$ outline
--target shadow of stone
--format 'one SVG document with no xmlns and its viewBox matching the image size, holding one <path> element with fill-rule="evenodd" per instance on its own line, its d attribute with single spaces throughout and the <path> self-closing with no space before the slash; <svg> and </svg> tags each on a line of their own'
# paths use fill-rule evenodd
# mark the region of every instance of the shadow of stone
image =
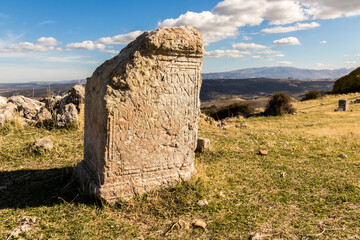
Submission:
<svg viewBox="0 0 360 240">
<path fill-rule="evenodd" d="M 23 208 L 27 207 L 50 206 L 64 202 L 89 202 L 90 200 L 83 197 L 76 182 L 73 178 L 73 167 L 67 167 L 65 168 L 60 168 L 41 170 L 21 170 L 0 172 L 0 209 L 11 208 Z"/>
</svg>

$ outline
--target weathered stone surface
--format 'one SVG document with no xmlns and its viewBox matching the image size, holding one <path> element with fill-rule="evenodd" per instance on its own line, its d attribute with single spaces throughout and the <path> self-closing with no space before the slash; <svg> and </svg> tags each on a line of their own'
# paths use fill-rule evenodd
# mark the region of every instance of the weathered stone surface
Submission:
<svg viewBox="0 0 360 240">
<path fill-rule="evenodd" d="M 45 103 L 45 107 L 51 112 L 54 112 L 52 111 L 58 108 L 60 108 L 60 101 L 64 98 L 61 96 L 49 96 L 51 97 L 47 97 L 40 100 L 41 102 Z"/>
<path fill-rule="evenodd" d="M 211 146 L 210 144 L 210 140 L 208 139 L 199 137 L 197 140 L 197 144 L 196 151 L 199 152 L 210 151 Z"/>
<path fill-rule="evenodd" d="M 14 103 L 17 107 L 17 112 L 19 113 L 20 117 L 22 117 L 28 120 L 35 120 L 37 115 L 45 104 L 36 100 L 24 97 L 25 96 L 13 96 L 8 99 L 9 104 L 10 103 Z"/>
<path fill-rule="evenodd" d="M 47 137 L 41 139 L 39 139 L 34 142 L 34 148 L 41 151 L 51 151 L 53 147 L 53 143 L 51 139 Z"/>
<path fill-rule="evenodd" d="M 196 146 L 199 112 L 199 94 L 201 83 L 201 69 L 204 50 L 201 34 L 191 27 L 162 28 L 144 33 L 122 50 L 120 54 L 102 64 L 87 81 L 85 90 L 86 94 L 85 103 L 85 128 L 84 159 L 75 169 L 75 173 L 87 192 L 112 203 L 120 198 L 125 199 L 130 198 L 136 194 L 142 194 L 157 187 L 173 185 L 181 179 L 188 180 L 194 169 L 194 151 Z"/>
<path fill-rule="evenodd" d="M 5 105 L 7 103 L 8 99 L 5 97 L 1 97 L 0 95 L 0 106 Z"/>
<path fill-rule="evenodd" d="M 75 85 L 75 86 L 71 88 L 68 92 L 68 94 L 63 97 L 60 102 L 60 106 L 63 107 L 71 103 L 75 105 L 79 112 L 80 110 L 80 105 L 85 103 L 85 88 L 81 85 Z"/>
<path fill-rule="evenodd" d="M 12 121 L 16 113 L 17 108 L 15 104 L 11 103 L 7 103 L 7 104 L 0 106 L 0 125 L 2 125 L 7 121 Z"/>
<path fill-rule="evenodd" d="M 78 121 L 79 118 L 77 109 L 75 105 L 71 103 L 66 105 L 57 111 L 56 116 L 56 120 L 57 126 L 61 127 L 65 127 L 70 125 L 73 122 Z"/>
<path fill-rule="evenodd" d="M 39 111 L 39 112 L 36 117 L 36 120 L 41 123 L 52 119 L 52 115 L 48 109 L 44 107 Z"/>
</svg>

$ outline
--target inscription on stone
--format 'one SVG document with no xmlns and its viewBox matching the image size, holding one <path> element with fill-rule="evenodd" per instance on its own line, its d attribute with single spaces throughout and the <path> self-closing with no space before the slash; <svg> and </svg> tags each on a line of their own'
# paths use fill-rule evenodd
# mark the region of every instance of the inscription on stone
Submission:
<svg viewBox="0 0 360 240">
<path fill-rule="evenodd" d="M 172 28 L 162 28 L 144 33 L 122 50 L 119 55 L 107 61 L 96 69 L 92 77 L 87 80 L 85 104 L 85 136 L 84 159 L 75 169 L 75 173 L 83 187 L 85 191 L 110 203 L 114 202 L 119 199 L 126 199 L 138 194 L 142 194 L 158 187 L 173 185 L 181 179 L 188 180 L 194 170 L 194 154 L 197 138 L 197 125 L 200 105 L 199 96 L 201 84 L 201 69 L 204 50 L 201 34 L 191 27 L 183 26 Z"/>
</svg>

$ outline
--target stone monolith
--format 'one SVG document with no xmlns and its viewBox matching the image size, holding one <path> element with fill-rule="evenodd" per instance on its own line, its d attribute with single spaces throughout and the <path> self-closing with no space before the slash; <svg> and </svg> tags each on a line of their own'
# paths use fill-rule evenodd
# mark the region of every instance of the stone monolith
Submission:
<svg viewBox="0 0 360 240">
<path fill-rule="evenodd" d="M 115 57 L 105 62 L 95 70 L 91 78 L 87 79 L 85 91 L 85 127 L 84 158 L 75 169 L 75 173 L 85 191 L 112 204 L 119 199 L 128 199 L 136 195 L 140 195 L 156 188 L 174 185 L 179 181 L 189 179 L 194 169 L 194 151 L 196 146 L 199 114 L 199 95 L 201 84 L 201 71 L 204 48 L 201 34 L 194 28 L 187 26 L 170 28 L 162 28 L 152 31 L 145 32 L 132 42 Z"/>
</svg>

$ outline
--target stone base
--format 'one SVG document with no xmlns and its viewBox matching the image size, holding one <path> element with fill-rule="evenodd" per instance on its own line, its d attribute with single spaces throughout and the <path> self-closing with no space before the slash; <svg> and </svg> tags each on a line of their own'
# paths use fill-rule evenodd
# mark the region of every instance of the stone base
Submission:
<svg viewBox="0 0 360 240">
<path fill-rule="evenodd" d="M 174 168 L 170 169 L 161 169 L 154 172 L 146 172 L 139 174 L 131 174 L 118 177 L 115 183 L 110 183 L 100 184 L 91 173 L 87 167 L 84 161 L 83 161 L 78 164 L 74 170 L 74 174 L 80 185 L 83 192 L 100 200 L 114 205 L 119 200 L 128 200 L 135 196 L 139 196 L 156 189 L 171 187 L 182 181 L 187 181 L 191 179 L 192 174 L 196 173 L 194 166 L 188 167 L 182 167 L 179 169 Z"/>
</svg>

